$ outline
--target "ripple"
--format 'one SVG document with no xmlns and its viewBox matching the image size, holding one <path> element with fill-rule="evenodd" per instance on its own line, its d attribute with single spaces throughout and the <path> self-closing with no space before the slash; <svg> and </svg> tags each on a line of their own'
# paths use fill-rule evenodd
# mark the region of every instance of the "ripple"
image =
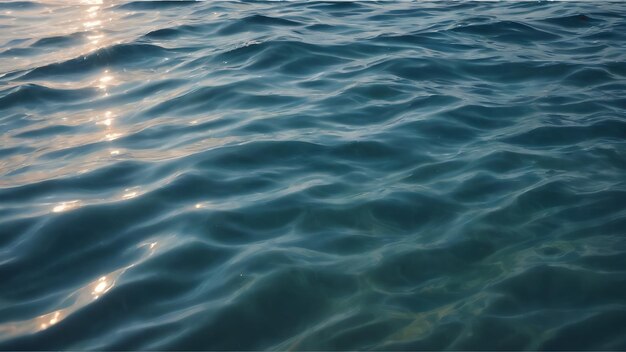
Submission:
<svg viewBox="0 0 626 352">
<path fill-rule="evenodd" d="M 171 8 L 175 8 L 183 6 L 189 6 L 198 5 L 202 1 L 194 0 L 177 0 L 173 1 L 130 1 L 120 5 L 118 5 L 118 9 L 133 10 L 158 10 Z"/>
<path fill-rule="evenodd" d="M 80 73 L 85 74 L 95 70 L 123 64 L 142 65 L 154 60 L 158 57 L 165 57 L 169 51 L 157 45 L 143 44 L 119 44 L 114 46 L 100 49 L 97 51 L 86 56 L 44 66 L 38 67 L 28 72 L 19 79 L 23 80 L 44 79 L 48 79 L 60 76 L 64 76 Z"/>
<path fill-rule="evenodd" d="M 499 21 L 499 22 L 487 24 L 479 24 L 464 26 L 460 26 L 453 29 L 454 32 L 459 32 L 474 35 L 488 36 L 497 41 L 516 43 L 523 43 L 539 41 L 548 41 L 558 39 L 560 36 L 534 28 L 529 25 L 512 21 Z"/>
<path fill-rule="evenodd" d="M 579 15 L 574 15 L 559 17 L 555 17 L 546 19 L 542 21 L 548 23 L 563 27 L 570 28 L 576 28 L 597 25 L 599 21 L 595 19 L 584 14 L 577 14 Z"/>
<path fill-rule="evenodd" d="M 91 89 L 57 89 L 35 84 L 27 84 L 0 92 L 0 109 L 4 110 L 19 106 L 35 108 L 39 105 L 50 103 L 58 103 L 67 101 L 86 100 L 95 95 L 95 90 Z M 35 104 L 29 105 L 25 103 L 35 102 Z"/>
<path fill-rule="evenodd" d="M 119 1 L 83 0 L 75 3 L 14 1 L 0 3 L 0 112 L 0 349 L 193 350 L 415 350 L 624 349 L 626 243 L 625 122 L 624 5 L 613 1 L 597 6 L 582 2 L 451 3 L 301 2 Z"/>
</svg>

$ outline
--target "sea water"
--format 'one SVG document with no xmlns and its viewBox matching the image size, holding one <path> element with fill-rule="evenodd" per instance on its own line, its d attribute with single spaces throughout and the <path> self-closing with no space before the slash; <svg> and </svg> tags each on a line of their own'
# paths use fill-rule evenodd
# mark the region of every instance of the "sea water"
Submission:
<svg viewBox="0 0 626 352">
<path fill-rule="evenodd" d="M 626 349 L 626 3 L 622 2 L 292 1 L 204 1 L 40 0 L 0 2 L 0 349 L 315 350 Z"/>
</svg>

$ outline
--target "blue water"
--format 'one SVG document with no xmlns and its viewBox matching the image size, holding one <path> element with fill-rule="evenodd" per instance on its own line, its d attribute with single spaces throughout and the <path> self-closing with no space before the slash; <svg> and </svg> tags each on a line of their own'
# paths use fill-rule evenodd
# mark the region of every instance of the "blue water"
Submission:
<svg viewBox="0 0 626 352">
<path fill-rule="evenodd" d="M 0 2 L 0 349 L 314 350 L 626 349 L 626 2 L 363 2 L 228 2 L 89 0 Z"/>
</svg>

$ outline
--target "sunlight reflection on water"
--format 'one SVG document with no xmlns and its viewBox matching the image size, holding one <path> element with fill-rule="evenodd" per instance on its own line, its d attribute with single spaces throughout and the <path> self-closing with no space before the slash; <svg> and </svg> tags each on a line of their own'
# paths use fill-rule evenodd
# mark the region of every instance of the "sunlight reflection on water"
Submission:
<svg viewBox="0 0 626 352">
<path fill-rule="evenodd" d="M 52 312 L 43 314 L 29 320 L 0 324 L 0 337 L 6 335 L 27 334 L 47 329 L 57 324 L 75 312 L 101 297 L 111 291 L 121 276 L 128 270 L 143 262 L 155 254 L 159 247 L 159 241 L 141 243 L 138 247 L 148 249 L 138 260 L 131 264 L 102 276 L 95 280 L 67 295 L 60 305 L 65 307 Z"/>
</svg>

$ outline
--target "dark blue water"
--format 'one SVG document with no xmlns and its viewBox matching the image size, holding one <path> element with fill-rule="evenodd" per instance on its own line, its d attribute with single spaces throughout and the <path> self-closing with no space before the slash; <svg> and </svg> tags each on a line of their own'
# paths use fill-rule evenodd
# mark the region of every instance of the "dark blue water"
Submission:
<svg viewBox="0 0 626 352">
<path fill-rule="evenodd" d="M 553 349 L 626 350 L 626 2 L 228 2 L 88 0 L 0 2 L 0 349 L 317 350 L 354 349 L 417 350 Z"/>
</svg>

